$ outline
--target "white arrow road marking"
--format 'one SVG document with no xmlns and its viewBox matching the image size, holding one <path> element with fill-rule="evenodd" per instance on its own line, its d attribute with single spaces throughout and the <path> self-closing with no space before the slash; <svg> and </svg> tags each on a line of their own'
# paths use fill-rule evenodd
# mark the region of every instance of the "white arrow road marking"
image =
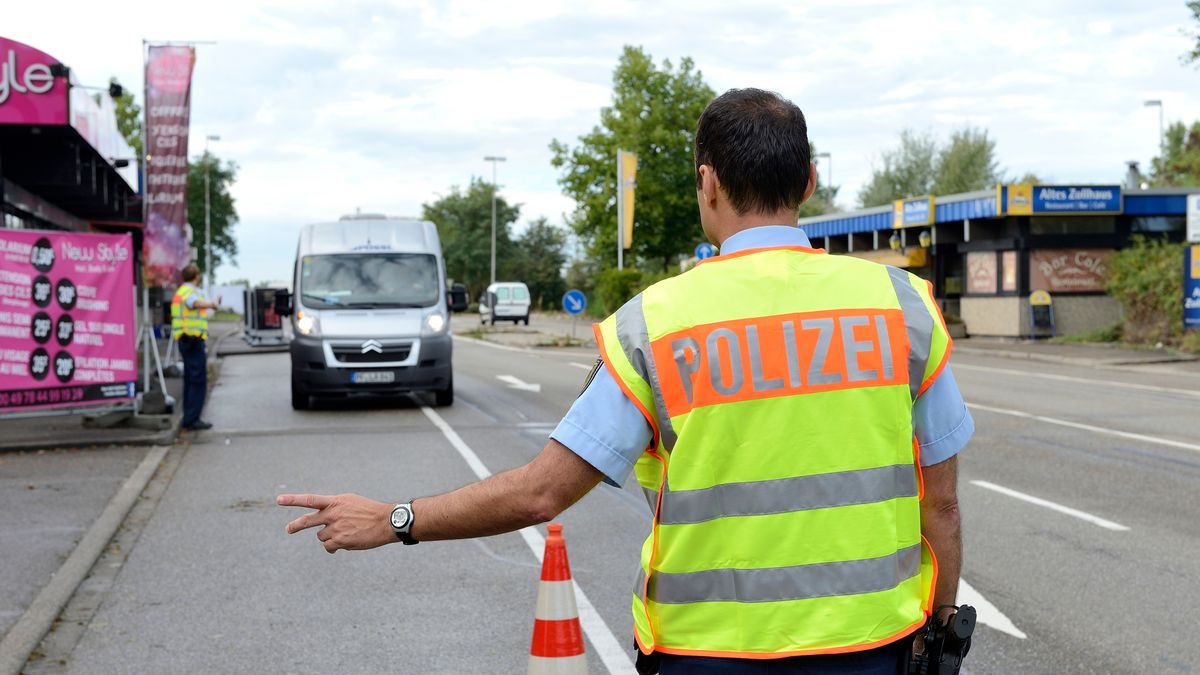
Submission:
<svg viewBox="0 0 1200 675">
<path fill-rule="evenodd" d="M 971 480 L 970 483 L 1026 502 L 1044 507 L 1091 523 L 1106 529 L 1117 531 L 1129 531 L 1128 527 L 1082 511 L 989 482 L 978 480 Z"/>
<path fill-rule="evenodd" d="M 614 675 L 635 675 L 635 670 L 629 656 L 630 646 L 622 647 L 606 623 L 577 582 L 573 581 L 581 626 L 608 672 Z M 443 434 L 481 481 L 492 474 L 476 454 L 436 411 L 426 406 L 422 406 L 422 412 Z M 519 532 L 537 559 L 541 564 L 544 555 L 545 539 L 537 527 L 522 528 Z"/>
<path fill-rule="evenodd" d="M 968 408 L 976 409 L 994 413 L 1026 418 L 1062 426 L 1113 436 L 1200 452 L 1200 445 L 1158 437 L 1123 431 L 1044 416 L 1034 414 L 1018 410 L 999 408 L 973 403 L 967 403 Z"/>
<path fill-rule="evenodd" d="M 997 630 L 1020 639 L 1026 639 L 1027 635 L 1016 627 L 1012 622 L 991 603 L 960 577 L 956 601 L 959 605 L 966 604 L 975 608 L 977 612 L 977 622 L 991 627 Z"/>
<path fill-rule="evenodd" d="M 510 388 L 538 393 L 541 391 L 541 385 L 536 383 L 527 383 L 516 377 L 511 375 L 497 375 L 497 379 L 507 384 Z"/>
</svg>

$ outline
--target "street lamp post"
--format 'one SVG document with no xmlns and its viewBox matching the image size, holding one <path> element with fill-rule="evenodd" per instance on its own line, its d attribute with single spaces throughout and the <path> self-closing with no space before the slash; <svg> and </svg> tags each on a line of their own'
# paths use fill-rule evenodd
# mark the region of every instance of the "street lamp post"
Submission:
<svg viewBox="0 0 1200 675">
<path fill-rule="evenodd" d="M 1160 161 L 1165 162 L 1165 146 L 1163 102 L 1159 99 L 1154 100 L 1146 100 L 1143 107 L 1157 107 L 1159 111 L 1159 129 Z"/>
<path fill-rule="evenodd" d="M 220 141 L 220 135 L 207 135 L 205 139 L 205 150 L 204 154 L 205 168 L 205 270 L 205 285 L 204 294 L 207 299 L 210 294 L 213 281 L 213 271 L 211 241 L 211 217 L 210 196 L 211 188 L 210 184 L 211 162 L 208 145 L 210 141 Z"/>
<path fill-rule="evenodd" d="M 834 196 L 832 192 L 833 185 L 832 157 L 830 152 L 820 152 L 813 157 L 818 158 L 825 158 L 828 164 L 829 170 L 828 184 L 826 189 L 829 195 L 830 204 L 832 207 Z"/>
<path fill-rule="evenodd" d="M 483 161 L 490 161 L 493 165 L 493 174 L 491 202 L 491 234 L 490 277 L 491 283 L 496 283 L 496 228 L 497 224 L 496 193 L 497 187 L 496 180 L 497 163 L 506 161 L 506 158 L 501 156 L 486 156 Z"/>
</svg>

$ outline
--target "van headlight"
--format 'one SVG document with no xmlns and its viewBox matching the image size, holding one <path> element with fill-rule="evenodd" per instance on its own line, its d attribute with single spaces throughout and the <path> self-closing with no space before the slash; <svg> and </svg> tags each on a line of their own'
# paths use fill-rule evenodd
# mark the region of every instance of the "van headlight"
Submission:
<svg viewBox="0 0 1200 675">
<path fill-rule="evenodd" d="M 306 336 L 315 336 L 319 335 L 319 319 L 315 313 L 300 310 L 296 314 L 295 328 L 300 334 Z"/>
<path fill-rule="evenodd" d="M 427 315 L 424 320 L 422 334 L 427 336 L 440 334 L 446 329 L 446 319 L 444 315 L 439 312 Z"/>
</svg>

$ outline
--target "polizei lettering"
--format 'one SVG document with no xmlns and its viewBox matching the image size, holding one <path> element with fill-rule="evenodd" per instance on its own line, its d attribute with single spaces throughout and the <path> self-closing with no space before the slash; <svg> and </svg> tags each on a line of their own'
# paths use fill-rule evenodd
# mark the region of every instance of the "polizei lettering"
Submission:
<svg viewBox="0 0 1200 675">
<path fill-rule="evenodd" d="M 662 337 L 651 344 L 667 410 L 674 416 L 698 407 L 720 403 L 859 387 L 898 385 L 908 383 L 906 359 L 908 351 L 904 321 L 901 310 L 854 310 L 782 315 L 700 326 Z"/>
</svg>

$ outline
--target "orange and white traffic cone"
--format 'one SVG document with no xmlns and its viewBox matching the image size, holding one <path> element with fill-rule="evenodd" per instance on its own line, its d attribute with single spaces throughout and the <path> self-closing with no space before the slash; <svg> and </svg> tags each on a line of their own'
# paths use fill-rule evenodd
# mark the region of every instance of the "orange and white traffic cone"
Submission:
<svg viewBox="0 0 1200 675">
<path fill-rule="evenodd" d="M 588 671 L 580 622 L 561 523 L 552 523 L 548 528 L 535 614 L 535 621 L 527 675 L 586 675 Z"/>
</svg>

